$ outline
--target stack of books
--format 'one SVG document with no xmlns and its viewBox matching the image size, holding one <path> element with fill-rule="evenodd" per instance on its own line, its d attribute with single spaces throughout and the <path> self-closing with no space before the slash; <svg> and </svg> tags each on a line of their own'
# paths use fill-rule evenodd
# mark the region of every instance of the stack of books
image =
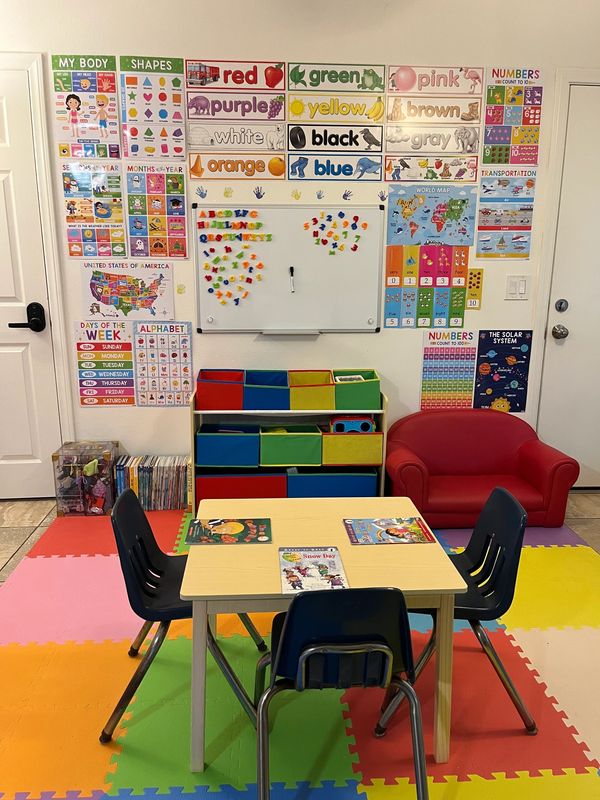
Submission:
<svg viewBox="0 0 600 800">
<path fill-rule="evenodd" d="M 137 495 L 143 508 L 148 511 L 184 509 L 188 509 L 188 476 L 192 472 L 188 456 L 121 456 L 115 464 L 114 471 L 117 496 L 127 488 L 133 489 Z"/>
</svg>

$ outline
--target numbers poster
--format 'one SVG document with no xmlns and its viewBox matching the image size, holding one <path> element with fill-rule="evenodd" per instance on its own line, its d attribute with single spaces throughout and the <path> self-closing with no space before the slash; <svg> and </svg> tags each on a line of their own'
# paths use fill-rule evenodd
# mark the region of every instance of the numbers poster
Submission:
<svg viewBox="0 0 600 800">
<path fill-rule="evenodd" d="M 473 408 L 488 408 L 508 412 L 523 412 L 526 407 L 529 368 L 531 351 L 532 330 L 481 330 L 479 335 Z"/>
<path fill-rule="evenodd" d="M 121 80 L 121 113 L 124 156 L 130 158 L 153 160 L 185 159 L 185 106 L 183 72 L 183 59 L 133 56 L 120 56 Z"/>
<path fill-rule="evenodd" d="M 121 155 L 120 149 L 117 95 L 116 60 L 115 56 L 79 55 L 53 55 L 51 61 L 52 66 L 54 127 L 59 158 L 119 159 Z"/>
<path fill-rule="evenodd" d="M 174 307 L 172 269 L 172 263 L 122 262 L 95 262 L 84 262 L 81 272 L 81 305 L 82 315 L 88 319 L 114 319 L 118 320 L 151 319 L 170 320 L 174 318 Z"/>
<path fill-rule="evenodd" d="M 477 334 L 473 331 L 428 331 L 424 332 L 420 410 L 431 410 L 449 408 L 472 408 L 472 401 L 477 350 Z"/>
<path fill-rule="evenodd" d="M 122 257 L 127 255 L 125 237 L 120 163 L 109 163 L 72 162 L 62 164 L 63 215 L 67 235 L 68 255 L 75 258 L 106 257 Z"/>
<path fill-rule="evenodd" d="M 134 328 L 137 400 L 138 406 L 186 406 L 193 389 L 192 342 L 192 333 L 191 322 L 136 322 Z"/>
<path fill-rule="evenodd" d="M 179 165 L 166 166 L 133 164 L 127 164 L 128 223 L 128 234 L 131 257 L 169 258 L 187 258 L 187 241 L 184 167 Z"/>
<path fill-rule="evenodd" d="M 477 198 L 477 186 L 469 186 L 420 183 L 408 186 L 404 185 L 390 187 L 388 214 L 387 245 L 441 244 L 470 246 L 474 243 L 475 213 Z"/>
</svg>

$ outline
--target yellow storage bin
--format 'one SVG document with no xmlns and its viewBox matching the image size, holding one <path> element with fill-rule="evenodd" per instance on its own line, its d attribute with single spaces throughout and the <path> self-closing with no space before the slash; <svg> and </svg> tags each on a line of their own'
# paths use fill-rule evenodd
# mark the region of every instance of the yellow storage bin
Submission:
<svg viewBox="0 0 600 800">
<path fill-rule="evenodd" d="M 288 374 L 290 391 L 290 409 L 295 410 L 335 410 L 335 387 L 332 372 L 328 370 L 290 370 Z"/>
<path fill-rule="evenodd" d="M 322 439 L 323 465 L 333 466 L 354 465 L 362 465 L 377 466 L 382 464 L 383 456 L 383 432 L 373 433 L 348 433 L 344 434 L 324 433 Z"/>
</svg>

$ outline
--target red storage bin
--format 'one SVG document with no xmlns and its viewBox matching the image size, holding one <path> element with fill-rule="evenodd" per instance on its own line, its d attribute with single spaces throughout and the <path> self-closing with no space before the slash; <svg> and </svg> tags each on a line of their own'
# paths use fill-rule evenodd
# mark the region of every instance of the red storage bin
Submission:
<svg viewBox="0 0 600 800">
<path fill-rule="evenodd" d="M 198 375 L 195 398 L 195 410 L 242 410 L 243 404 L 244 370 L 201 369 Z"/>
<path fill-rule="evenodd" d="M 287 473 L 245 474 L 209 474 L 196 476 L 196 505 L 203 499 L 277 498 L 287 497 Z"/>
</svg>

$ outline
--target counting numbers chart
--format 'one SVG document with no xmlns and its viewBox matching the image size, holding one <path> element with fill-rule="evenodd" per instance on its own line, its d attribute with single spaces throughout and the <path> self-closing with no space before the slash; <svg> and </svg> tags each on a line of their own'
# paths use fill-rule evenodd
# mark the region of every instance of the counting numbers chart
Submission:
<svg viewBox="0 0 600 800">
<path fill-rule="evenodd" d="M 472 408 L 473 378 L 477 351 L 475 347 L 424 347 L 421 404 L 421 410 L 427 410 L 441 408 Z"/>
</svg>

